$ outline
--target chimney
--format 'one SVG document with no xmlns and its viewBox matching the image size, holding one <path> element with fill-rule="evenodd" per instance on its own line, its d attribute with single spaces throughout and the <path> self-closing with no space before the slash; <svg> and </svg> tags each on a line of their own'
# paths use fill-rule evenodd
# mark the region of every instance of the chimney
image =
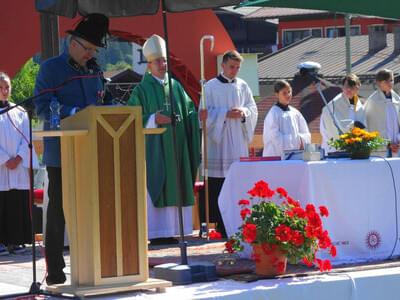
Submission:
<svg viewBox="0 0 400 300">
<path fill-rule="evenodd" d="M 369 52 L 377 52 L 386 47 L 387 45 L 387 41 L 386 34 L 387 30 L 386 25 L 380 25 L 382 24 L 378 25 L 372 25 L 368 26 L 369 40 Z"/>
<path fill-rule="evenodd" d="M 394 52 L 400 52 L 400 24 L 394 24 L 396 25 L 392 25 L 392 29 L 394 44 Z"/>
</svg>

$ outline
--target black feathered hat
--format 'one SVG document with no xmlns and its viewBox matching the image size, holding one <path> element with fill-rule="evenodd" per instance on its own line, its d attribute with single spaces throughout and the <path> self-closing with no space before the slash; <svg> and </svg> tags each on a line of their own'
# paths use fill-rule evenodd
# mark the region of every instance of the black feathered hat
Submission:
<svg viewBox="0 0 400 300">
<path fill-rule="evenodd" d="M 108 34 L 109 20 L 105 15 L 97 13 L 93 13 L 83 17 L 79 24 L 78 24 L 74 30 L 70 30 L 66 31 L 68 33 L 72 35 L 83 39 L 99 47 L 106 47 L 106 35 Z"/>
</svg>

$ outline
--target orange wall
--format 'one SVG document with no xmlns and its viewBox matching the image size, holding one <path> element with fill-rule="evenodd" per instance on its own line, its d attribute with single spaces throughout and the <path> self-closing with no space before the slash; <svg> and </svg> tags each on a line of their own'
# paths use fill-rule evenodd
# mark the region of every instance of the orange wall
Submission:
<svg viewBox="0 0 400 300">
<path fill-rule="evenodd" d="M 168 14 L 168 29 L 170 50 L 186 65 L 196 78 L 200 81 L 200 40 L 203 35 L 213 35 L 215 39 L 214 50 L 210 54 L 207 40 L 205 47 L 205 76 L 207 80 L 215 76 L 217 72 L 216 56 L 230 49 L 235 48 L 228 34 L 212 10 L 200 10 L 191 12 Z M 2 35 L 2 44 L 7 46 L 1 47 L 1 57 L 0 70 L 7 72 L 12 77 L 17 72 L 31 56 L 40 50 L 40 31 L 39 16 L 34 7 L 34 1 L 23 1 L 23 6 L 20 1 L 10 0 L 1 2 L 3 14 L 0 19 L 0 31 Z M 113 18 L 110 22 L 110 29 L 124 31 L 148 38 L 154 32 L 164 37 L 162 17 L 160 12 L 156 15 L 125 18 Z M 75 27 L 79 18 L 71 19 L 60 17 L 60 34 L 63 38 L 66 30 Z"/>
</svg>

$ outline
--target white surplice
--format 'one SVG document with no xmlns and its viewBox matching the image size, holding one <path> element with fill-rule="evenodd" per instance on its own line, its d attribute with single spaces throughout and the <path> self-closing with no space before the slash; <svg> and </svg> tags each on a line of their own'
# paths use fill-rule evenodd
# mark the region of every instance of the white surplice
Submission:
<svg viewBox="0 0 400 300">
<path fill-rule="evenodd" d="M 354 126 L 354 121 L 359 121 L 366 127 L 366 119 L 365 112 L 362 102 L 357 100 L 356 104 L 356 108 L 354 110 L 354 105 L 350 104 L 349 100 L 343 93 L 339 93 L 333 100 L 328 103 L 329 108 L 334 115 L 337 122 L 337 124 L 343 133 L 350 131 Z M 322 141 L 321 146 L 325 151 L 327 153 L 337 151 L 327 143 L 332 139 L 339 139 L 339 132 L 327 107 L 325 106 L 322 111 L 320 122 L 320 132 L 322 137 Z"/>
<path fill-rule="evenodd" d="M 30 161 L 28 141 L 23 138 L 22 133 L 29 141 L 29 123 L 27 113 L 20 107 L 16 107 L 0 115 L 0 191 L 8 191 L 12 189 L 23 190 L 28 190 L 30 187 L 30 183 L 28 171 Z M 21 163 L 13 170 L 8 169 L 5 164 L 8 160 L 17 156 L 18 154 L 22 159 Z M 32 148 L 33 168 L 38 168 L 38 160 L 34 148 Z M 18 128 L 20 132 L 13 126 L 13 124 Z M 5 109 L 0 109 L 1 111 Z"/>
<path fill-rule="evenodd" d="M 284 156 L 284 150 L 299 150 L 302 141 L 304 147 L 307 143 L 311 143 L 311 135 L 306 122 L 301 113 L 295 107 L 289 106 L 289 111 L 284 111 L 276 105 L 273 105 L 267 115 L 264 121 L 263 139 L 264 145 L 263 156 Z"/>
<path fill-rule="evenodd" d="M 205 95 L 206 107 L 209 112 L 209 116 L 207 120 L 207 148 L 208 170 L 208 176 L 221 178 L 225 177 L 230 165 L 244 156 L 248 156 L 248 145 L 253 138 L 255 128 L 258 114 L 256 105 L 251 90 L 245 81 L 236 77 L 233 83 L 224 83 L 215 78 L 206 83 L 205 88 Z M 233 108 L 240 108 L 244 113 L 244 119 L 230 119 L 226 118 L 226 113 Z"/>
<path fill-rule="evenodd" d="M 154 206 L 149 193 L 147 191 L 147 209 L 148 231 L 148 239 L 171 237 L 175 236 L 180 235 L 179 216 L 178 207 L 168 207 L 158 208 Z M 192 210 L 192 205 L 187 207 L 182 207 L 184 235 L 190 235 L 193 233 Z M 146 128 L 157 128 L 158 126 L 155 122 L 155 114 L 150 116 L 150 117 L 147 123 Z"/>
<path fill-rule="evenodd" d="M 368 131 L 378 131 L 382 137 L 386 138 L 390 140 L 390 142 L 400 142 L 400 97 L 391 89 L 391 98 L 387 98 L 383 91 L 379 87 L 375 92 L 371 94 L 364 106 L 366 114 L 367 125 Z M 399 152 L 397 153 L 392 153 L 393 157 L 399 157 Z"/>
</svg>

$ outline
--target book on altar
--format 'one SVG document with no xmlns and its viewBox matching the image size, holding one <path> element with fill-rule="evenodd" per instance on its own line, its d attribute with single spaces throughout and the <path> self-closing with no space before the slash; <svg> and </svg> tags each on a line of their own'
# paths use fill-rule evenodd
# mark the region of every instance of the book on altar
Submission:
<svg viewBox="0 0 400 300">
<path fill-rule="evenodd" d="M 281 160 L 281 157 L 279 156 L 267 156 L 265 157 L 240 157 L 240 162 L 248 162 L 265 161 L 277 161 Z"/>
</svg>

